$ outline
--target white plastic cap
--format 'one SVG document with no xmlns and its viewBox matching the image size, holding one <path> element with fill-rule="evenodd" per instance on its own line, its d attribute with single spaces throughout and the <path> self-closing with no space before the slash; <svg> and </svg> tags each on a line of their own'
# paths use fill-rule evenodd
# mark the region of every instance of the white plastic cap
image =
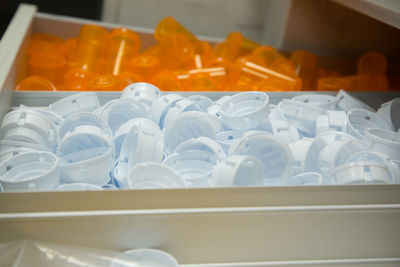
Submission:
<svg viewBox="0 0 400 267">
<path fill-rule="evenodd" d="M 134 118 L 121 125 L 117 131 L 114 136 L 115 153 L 115 157 L 118 158 L 119 156 L 121 147 L 126 136 L 133 126 L 139 126 L 139 127 L 148 131 L 155 132 L 153 133 L 159 134 L 158 138 L 159 140 L 163 140 L 163 136 L 161 130 L 160 130 L 158 125 L 156 124 L 151 120 L 147 118 Z"/>
<path fill-rule="evenodd" d="M 204 151 L 194 150 L 186 150 L 178 153 L 174 153 L 169 156 L 164 160 L 163 164 L 171 168 L 177 172 L 186 182 L 189 187 L 209 187 L 211 186 L 210 182 L 212 171 L 214 167 L 218 161 L 216 155 L 212 153 Z"/>
<path fill-rule="evenodd" d="M 0 140 L 0 151 L 4 151 L 22 148 L 27 149 L 42 151 L 53 152 L 51 151 L 53 150 L 48 147 L 42 145 L 38 145 L 33 143 L 19 141 L 7 140 Z"/>
<path fill-rule="evenodd" d="M 221 108 L 221 106 L 223 103 L 231 98 L 232 97 L 228 95 L 224 95 L 226 96 L 223 96 L 218 99 L 207 108 L 207 112 L 212 115 L 219 117 L 221 116 L 220 112 Z"/>
<path fill-rule="evenodd" d="M 258 158 L 261 162 L 264 169 L 265 181 L 267 185 L 277 184 L 286 184 L 286 179 L 292 175 L 293 156 L 288 146 L 279 139 L 265 132 L 259 131 L 250 131 L 245 133 L 241 138 L 234 141 L 229 151 L 229 156 L 236 155 L 252 155 Z"/>
<path fill-rule="evenodd" d="M 221 106 L 221 117 L 223 122 L 228 128 L 236 130 L 247 130 L 256 128 L 262 125 L 268 118 L 270 110 L 269 107 L 269 98 L 267 94 L 260 92 L 243 92 L 234 95 L 228 100 L 223 102 Z"/>
<path fill-rule="evenodd" d="M 317 185 L 321 185 L 322 183 L 322 176 L 320 173 L 316 172 L 304 172 L 291 177 L 287 180 L 287 185 L 292 186 L 304 186 Z"/>
<path fill-rule="evenodd" d="M 164 120 L 166 115 L 168 111 L 174 103 L 182 99 L 184 99 L 185 98 L 181 96 L 176 94 L 167 94 L 169 95 L 164 95 L 156 99 L 152 104 L 150 110 L 150 115 L 153 121 L 160 126 L 161 130 L 164 126 Z"/>
<path fill-rule="evenodd" d="M 362 146 L 363 145 L 357 141 L 357 145 L 353 144 L 349 146 L 349 150 L 343 149 L 343 153 L 340 153 L 341 157 L 339 158 L 336 153 L 341 149 L 343 145 L 350 141 L 356 142 L 357 140 L 354 136 L 341 132 L 325 132 L 320 135 L 313 140 L 309 148 L 305 157 L 304 168 L 304 172 L 320 172 L 322 167 L 330 171 L 333 164 L 335 168 L 337 164 L 342 163 L 351 155 L 352 155 L 351 151 L 358 152 Z M 328 146 L 330 146 L 321 159 L 321 152 Z M 329 184 L 329 177 L 325 177 L 328 179 L 323 182 Z M 320 158 L 322 161 L 320 163 Z"/>
<path fill-rule="evenodd" d="M 12 157 L 19 155 L 23 153 L 35 151 L 34 149 L 27 148 L 21 147 L 20 148 L 8 149 L 3 151 L 2 149 L 0 153 L 0 163 L 5 161 Z"/>
<path fill-rule="evenodd" d="M 364 102 L 353 96 L 352 96 L 345 91 L 341 89 L 338 93 L 336 97 L 337 99 L 337 106 L 341 109 L 347 112 L 348 111 L 352 109 L 357 108 L 365 109 L 372 112 L 375 112 L 375 110 L 366 104 Z"/>
<path fill-rule="evenodd" d="M 319 115 L 316 120 L 316 134 L 317 136 L 323 132 L 332 131 L 346 132 L 347 130 L 347 115 L 345 111 L 339 110 L 327 110 L 326 114 L 322 115 Z"/>
<path fill-rule="evenodd" d="M 313 141 L 313 139 L 304 139 L 288 144 L 293 156 L 293 174 L 295 175 L 304 172 L 306 155 L 307 155 L 309 148 L 311 145 Z"/>
<path fill-rule="evenodd" d="M 2 185 L 4 191 L 35 191 L 52 190 L 57 184 L 58 186 L 60 180 L 58 166 L 58 158 L 53 153 L 45 152 L 32 151 L 15 156 L 0 164 L 0 182 Z"/>
<path fill-rule="evenodd" d="M 218 187 L 245 186 L 259 186 L 264 185 L 264 171 L 263 166 L 259 159 L 253 156 L 247 155 L 234 155 L 219 163 L 214 169 L 212 179 L 214 185 Z"/>
<path fill-rule="evenodd" d="M 393 183 L 395 178 L 393 175 L 391 168 L 388 161 L 381 155 L 377 153 L 364 151 L 355 154 L 350 158 L 348 159 L 347 163 L 335 169 L 332 178 L 335 184 L 387 184 Z M 398 172 L 398 168 L 396 171 Z"/>
<path fill-rule="evenodd" d="M 368 145 L 368 147 L 371 151 L 380 152 L 385 154 L 389 156 L 394 161 L 400 162 L 400 132 L 395 132 L 390 130 L 373 128 L 369 128 L 365 130 L 365 141 Z"/>
<path fill-rule="evenodd" d="M 161 95 L 162 94 L 161 90 L 157 87 L 151 84 L 143 82 L 138 82 L 140 83 L 135 83 L 131 84 L 124 88 L 123 92 L 122 90 L 121 98 L 129 98 L 134 100 L 138 103 L 140 103 L 149 110 L 153 102 L 158 99 Z"/>
<path fill-rule="evenodd" d="M 386 121 L 393 127 L 395 131 L 400 130 L 400 97 L 398 97 L 394 99 L 381 105 L 382 106 L 378 109 L 377 114 L 383 118 Z"/>
<path fill-rule="evenodd" d="M 368 128 L 378 128 L 382 129 L 393 130 L 391 126 L 388 123 L 375 113 L 369 111 L 364 109 L 353 109 L 347 112 L 347 132 L 357 138 L 362 139 L 365 137 L 365 130 Z"/>
<path fill-rule="evenodd" d="M 127 180 L 129 188 L 134 189 L 154 189 L 177 188 L 183 188 L 187 187 L 186 183 L 181 176 L 177 174 L 174 170 L 167 166 L 154 162 L 144 162 L 136 165 L 130 169 Z"/>
<path fill-rule="evenodd" d="M 270 119 L 272 120 L 268 120 L 268 121 L 272 134 L 276 137 L 280 139 L 284 142 L 288 144 L 299 140 L 299 134 L 296 128 L 292 125 L 286 120 L 280 120 Z"/>
<path fill-rule="evenodd" d="M 71 132 L 67 132 L 61 142 L 59 148 L 61 178 L 64 183 L 79 182 L 90 183 L 102 186 L 109 182 L 109 175 L 108 174 L 113 167 L 114 162 L 113 153 L 113 144 L 110 136 L 105 133 L 98 127 L 90 125 L 79 125 Z"/>
<path fill-rule="evenodd" d="M 171 106 L 168 110 L 166 114 L 164 119 L 163 126 L 164 128 L 168 127 L 170 123 L 176 119 L 181 114 L 185 112 L 192 111 L 205 111 L 203 108 L 196 103 L 188 99 L 184 98 L 184 99 L 179 100 L 172 104 Z"/>
<path fill-rule="evenodd" d="M 173 152 L 177 146 L 187 140 L 203 136 L 208 137 L 214 140 L 216 133 L 215 124 L 209 119 L 207 115 L 199 112 L 186 112 L 182 114 L 171 123 L 165 131 L 164 140 L 165 151 L 168 155 Z"/>
<path fill-rule="evenodd" d="M 133 125 L 127 134 L 122 145 L 120 153 L 118 160 L 117 171 L 117 176 L 120 180 L 127 176 L 129 169 L 138 163 L 143 162 L 149 161 L 156 162 L 161 162 L 163 158 L 163 143 L 160 137 L 162 134 L 157 125 L 153 125 L 156 127 L 144 129 L 139 125 Z"/>
<path fill-rule="evenodd" d="M 222 147 L 213 139 L 207 137 L 201 136 L 203 137 L 193 138 L 185 141 L 178 145 L 174 151 L 176 153 L 180 153 L 184 151 L 194 150 L 199 151 L 199 153 L 207 152 L 211 153 L 215 155 L 218 161 L 223 161 L 226 157 L 226 155 Z"/>
<path fill-rule="evenodd" d="M 24 142 L 45 146 L 53 150 L 55 149 L 56 145 L 57 134 L 57 130 L 50 119 L 49 119 L 44 115 L 36 111 L 28 109 L 17 109 L 6 114 L 3 119 L 0 129 L 0 139 Z"/>
<path fill-rule="evenodd" d="M 234 140 L 243 136 L 243 131 L 231 130 L 227 130 L 229 131 L 222 131 L 218 133 L 217 133 L 215 138 L 216 140 L 221 146 L 222 147 L 226 154 L 228 154 L 229 150 L 230 147 Z"/>
<path fill-rule="evenodd" d="M 76 112 L 90 112 L 100 107 L 99 99 L 98 98 L 96 92 L 81 92 L 61 99 L 49 105 L 49 110 L 53 111 L 62 117 L 65 118 L 72 114 Z"/>
<path fill-rule="evenodd" d="M 194 102 L 200 106 L 205 110 L 213 104 L 213 100 L 206 96 L 202 95 L 192 95 L 188 97 L 188 99 Z"/>
<path fill-rule="evenodd" d="M 142 104 L 134 102 L 132 99 L 119 99 L 111 104 L 106 108 L 104 110 L 102 114 L 102 118 L 106 123 L 109 127 L 114 135 L 121 125 L 133 118 L 148 118 L 147 110 L 145 108 Z"/>
<path fill-rule="evenodd" d="M 296 127 L 301 137 L 315 137 L 316 131 L 316 125 L 315 125 L 317 117 L 325 113 L 325 110 L 311 105 L 306 104 L 302 102 L 290 99 L 283 99 L 278 105 L 278 109 L 281 114 L 288 122 Z"/>
<path fill-rule="evenodd" d="M 292 99 L 298 101 L 303 102 L 310 105 L 327 110 L 331 109 L 335 109 L 337 101 L 337 99 L 335 96 L 324 94 L 304 94 L 293 97 Z"/>
<path fill-rule="evenodd" d="M 74 114 L 73 114 L 64 120 L 64 121 L 59 130 L 58 135 L 59 143 L 63 141 L 64 136 L 69 132 L 73 132 L 77 127 L 82 126 L 91 126 L 96 127 L 101 130 L 104 134 L 109 135 L 111 138 L 111 131 L 107 125 L 105 123 L 100 117 L 88 112 L 78 112 Z"/>
<path fill-rule="evenodd" d="M 132 267 L 136 266 L 145 267 L 179 267 L 178 263 L 175 258 L 171 255 L 163 251 L 154 249 L 136 249 L 132 250 L 125 251 L 122 255 L 117 256 L 119 257 L 111 263 L 110 267 Z"/>
<path fill-rule="evenodd" d="M 61 184 L 54 188 L 54 191 L 93 191 L 102 190 L 104 189 L 100 186 L 92 184 L 84 183 L 71 183 L 67 184 Z"/>
</svg>

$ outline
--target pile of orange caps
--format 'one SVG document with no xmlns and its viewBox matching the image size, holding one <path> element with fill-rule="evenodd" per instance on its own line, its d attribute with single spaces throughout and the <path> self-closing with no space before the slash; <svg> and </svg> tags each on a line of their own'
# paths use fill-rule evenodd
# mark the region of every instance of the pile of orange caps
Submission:
<svg viewBox="0 0 400 267">
<path fill-rule="evenodd" d="M 34 35 L 29 43 L 28 56 L 29 76 L 17 86 L 15 90 L 82 91 L 90 90 L 99 91 L 119 91 L 129 84 L 136 82 L 149 82 L 166 91 L 225 91 L 250 90 L 273 91 L 314 90 L 388 90 L 388 84 L 386 75 L 387 63 L 385 56 L 378 52 L 368 52 L 359 59 L 357 75 L 341 77 L 334 71 L 327 71 L 317 68 L 318 57 L 310 52 L 298 50 L 291 53 L 290 58 L 285 57 L 271 46 L 264 46 L 245 38 L 240 32 L 231 32 L 224 41 L 213 48 L 208 42 L 200 40 L 172 17 L 167 17 L 160 21 L 155 30 L 154 37 L 158 43 L 141 50 L 141 41 L 138 34 L 126 28 L 116 28 L 109 32 L 102 27 L 95 25 L 83 25 L 78 37 L 65 40 L 57 36 L 39 33 Z"/>
</svg>

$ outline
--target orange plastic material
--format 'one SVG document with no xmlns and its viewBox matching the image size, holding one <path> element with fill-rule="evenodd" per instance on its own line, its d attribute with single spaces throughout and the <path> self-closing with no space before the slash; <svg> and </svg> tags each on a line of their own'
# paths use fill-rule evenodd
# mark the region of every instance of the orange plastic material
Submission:
<svg viewBox="0 0 400 267">
<path fill-rule="evenodd" d="M 129 68 L 131 71 L 139 74 L 146 79 L 151 79 L 152 76 L 156 73 L 160 71 L 161 66 L 159 57 L 151 55 L 151 54 L 147 55 L 142 53 L 132 58 L 129 63 Z"/>
<path fill-rule="evenodd" d="M 87 90 L 87 86 L 86 85 L 87 81 L 85 80 L 74 80 L 67 83 L 63 83 L 63 84 L 57 86 L 57 91 L 85 91 Z"/>
<path fill-rule="evenodd" d="M 185 81 L 183 87 L 185 90 L 190 91 L 214 91 L 219 90 L 221 89 L 216 82 L 211 76 L 209 73 L 203 72 L 199 72 L 197 73 L 193 73 L 188 75 L 188 77 Z"/>
<path fill-rule="evenodd" d="M 17 91 L 56 91 L 56 88 L 52 82 L 45 78 L 38 76 L 29 76 L 20 82 L 15 89 Z"/>
<path fill-rule="evenodd" d="M 177 21 L 172 17 L 165 17 L 165 18 L 161 20 L 158 24 L 155 29 L 154 36 L 155 38 L 158 42 L 162 43 L 168 40 L 174 35 L 178 33 L 181 34 L 187 38 L 190 42 L 194 42 L 198 40 L 197 39 L 195 35 L 194 35 Z"/>
<path fill-rule="evenodd" d="M 75 51 L 71 61 L 69 61 L 69 67 L 75 68 L 76 67 L 91 71 L 96 72 L 98 71 L 99 61 L 102 56 L 103 52 L 104 45 L 108 34 L 106 30 L 102 27 L 94 25 L 83 25 L 81 28 L 80 34 L 78 38 Z"/>
<path fill-rule="evenodd" d="M 138 82 L 143 82 L 147 81 L 147 80 L 143 78 L 140 74 L 129 71 L 126 71 L 117 76 L 120 77 L 123 82 L 127 85 Z"/>
<path fill-rule="evenodd" d="M 176 75 L 170 70 L 165 69 L 154 76 L 151 82 L 156 86 L 162 90 L 165 91 L 179 91 L 183 89 Z"/>
<path fill-rule="evenodd" d="M 295 75 L 291 75 L 280 73 L 270 68 L 265 65 L 263 60 L 257 57 L 252 56 L 248 56 L 239 58 L 235 63 L 230 76 L 231 87 L 236 89 L 247 88 L 246 90 L 261 90 L 269 84 L 271 88 L 273 85 L 275 90 L 280 91 L 297 90 L 301 90 L 302 80 Z"/>
<path fill-rule="evenodd" d="M 36 76 L 41 76 L 49 80 L 56 85 L 62 83 L 66 64 L 66 60 L 65 60 L 63 55 L 59 53 L 49 53 L 45 54 L 33 54 L 28 61 L 30 74 Z"/>
<path fill-rule="evenodd" d="M 65 57 L 68 61 L 72 60 L 74 55 L 78 40 L 77 38 L 69 38 L 64 41 L 62 47 L 62 51 L 65 56 Z"/>
<path fill-rule="evenodd" d="M 174 73 L 180 82 L 183 86 L 184 90 L 188 90 L 195 91 L 195 87 L 196 88 L 202 91 L 219 90 L 224 90 L 228 83 L 228 70 L 224 67 L 211 67 L 209 68 L 195 69 L 180 71 L 175 71 Z"/>
<path fill-rule="evenodd" d="M 49 34 L 39 33 L 35 33 L 32 37 L 29 43 L 28 48 L 28 55 L 32 56 L 32 55 L 36 54 L 58 53 L 62 53 L 62 51 L 63 39 L 57 36 Z"/>
<path fill-rule="evenodd" d="M 283 58 L 279 58 L 274 61 L 269 65 L 267 66 L 273 70 L 283 74 L 286 74 L 292 76 L 298 75 L 296 73 L 296 68 L 293 62 L 286 58 L 282 57 Z"/>
<path fill-rule="evenodd" d="M 316 70 L 318 59 L 315 55 L 307 51 L 301 50 L 297 50 L 292 52 L 290 57 L 291 61 L 295 64 L 296 74 L 302 79 L 303 83 L 303 90 L 314 90 L 315 86 L 316 76 L 317 75 Z"/>
<path fill-rule="evenodd" d="M 252 55 L 258 57 L 262 58 L 266 66 L 270 65 L 271 64 L 275 61 L 283 57 L 276 49 L 270 46 L 260 46 L 252 52 Z"/>
<path fill-rule="evenodd" d="M 120 91 L 124 89 L 127 85 L 126 81 L 121 78 L 121 77 L 113 75 L 101 75 L 93 78 L 87 81 L 87 90 L 92 91 Z"/>
<path fill-rule="evenodd" d="M 193 61 L 194 59 L 194 67 L 199 69 L 202 68 L 209 67 L 214 57 L 213 53 L 214 53 L 212 48 L 210 44 L 208 42 L 202 41 L 198 41 L 193 44 L 194 54 Z"/>
<path fill-rule="evenodd" d="M 339 77 L 335 77 L 321 78 L 318 81 L 318 91 L 336 91 L 340 89 L 351 91 L 387 91 L 389 88 L 387 77 L 385 74 L 360 74 L 356 75 Z"/>
<path fill-rule="evenodd" d="M 375 51 L 371 51 L 366 53 L 365 53 L 359 58 L 358 63 L 358 74 L 373 73 L 377 74 L 378 73 L 383 74 L 387 73 L 387 71 L 388 63 L 386 58 L 382 53 Z"/>
<path fill-rule="evenodd" d="M 180 68 L 184 68 L 191 67 L 193 63 L 193 59 L 195 55 L 193 46 L 191 42 L 182 34 L 178 33 L 173 35 L 170 39 L 161 44 L 161 50 L 160 52 L 161 62 L 164 67 L 168 67 L 172 69 Z"/>
<path fill-rule="evenodd" d="M 138 34 L 128 29 L 124 28 L 118 28 L 111 31 L 106 43 L 103 57 L 101 62 L 100 73 L 104 74 L 108 74 L 119 75 L 123 71 L 128 70 L 129 59 L 135 55 L 139 51 L 140 47 L 140 38 Z"/>
<path fill-rule="evenodd" d="M 237 32 L 231 32 L 227 37 L 224 42 L 217 45 L 215 49 L 215 56 L 218 58 L 222 58 L 226 60 L 233 61 L 238 57 L 249 54 L 261 45 L 244 37 L 241 33 Z"/>
</svg>

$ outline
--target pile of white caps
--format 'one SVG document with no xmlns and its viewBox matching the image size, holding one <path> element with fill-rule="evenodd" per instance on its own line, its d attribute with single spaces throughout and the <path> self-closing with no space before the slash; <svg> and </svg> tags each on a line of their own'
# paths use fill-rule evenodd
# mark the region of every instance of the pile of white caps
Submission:
<svg viewBox="0 0 400 267">
<path fill-rule="evenodd" d="M 30 108 L 22 106 L 5 115 L 0 128 L 0 190 L 9 191 L 70 190 L 95 190 L 119 188 L 143 189 L 166 188 L 250 186 L 314 185 L 361 184 L 385 184 L 400 183 L 400 98 L 384 103 L 377 112 L 364 103 L 341 90 L 336 96 L 320 94 L 298 96 L 280 101 L 277 105 L 270 104 L 268 94 L 261 92 L 242 92 L 230 96 L 226 95 L 215 101 L 203 95 L 193 95 L 187 98 L 174 93 L 164 94 L 155 86 L 145 83 L 135 83 L 125 88 L 120 98 L 100 106 L 96 92 L 83 92 L 64 98 L 44 108 Z"/>
</svg>

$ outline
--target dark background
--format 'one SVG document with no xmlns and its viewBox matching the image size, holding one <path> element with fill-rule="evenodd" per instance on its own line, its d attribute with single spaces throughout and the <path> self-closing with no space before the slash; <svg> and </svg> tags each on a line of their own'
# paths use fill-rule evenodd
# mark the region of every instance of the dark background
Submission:
<svg viewBox="0 0 400 267">
<path fill-rule="evenodd" d="M 70 16 L 97 20 L 101 19 L 102 8 L 103 4 L 103 0 L 0 0 L 0 39 L 3 34 L 12 18 L 17 8 L 20 3 L 26 3 L 33 4 L 37 6 L 39 11 L 42 12 L 55 14 L 66 15 Z"/>
</svg>

